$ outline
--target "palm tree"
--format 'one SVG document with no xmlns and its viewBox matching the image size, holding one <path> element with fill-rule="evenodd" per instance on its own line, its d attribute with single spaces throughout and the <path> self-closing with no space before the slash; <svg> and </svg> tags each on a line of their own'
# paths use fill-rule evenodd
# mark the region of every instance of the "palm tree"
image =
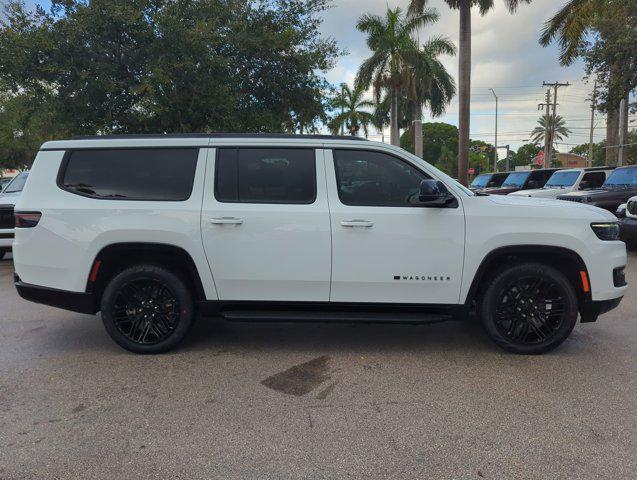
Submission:
<svg viewBox="0 0 637 480">
<path fill-rule="evenodd" d="M 456 93 L 455 82 L 437 57 L 442 54 L 455 55 L 456 51 L 455 46 L 449 39 L 438 37 L 428 41 L 416 51 L 407 56 L 407 64 L 402 74 L 405 94 L 410 104 L 414 130 L 413 140 L 415 154 L 421 158 L 423 154 L 422 131 L 422 105 L 427 105 L 433 117 L 441 116 Z"/>
<path fill-rule="evenodd" d="M 365 89 L 373 87 L 375 98 L 378 104 L 383 89 L 388 89 L 391 96 L 390 124 L 391 128 L 391 145 L 400 145 L 398 118 L 398 98 L 401 87 L 401 74 L 407 63 L 407 57 L 418 50 L 418 46 L 412 37 L 413 33 L 421 27 L 438 20 L 439 16 L 435 10 L 426 8 L 421 13 L 405 17 L 400 8 L 388 9 L 384 17 L 368 14 L 362 16 L 357 23 L 357 29 L 367 34 L 367 44 L 373 55 L 362 63 L 356 78 L 356 86 Z"/>
<path fill-rule="evenodd" d="M 342 109 L 341 113 L 335 116 L 330 123 L 329 128 L 333 134 L 337 135 L 343 126 L 348 131 L 350 135 L 357 136 L 362 128 L 367 138 L 369 125 L 374 123 L 374 115 L 369 111 L 362 109 L 369 108 L 374 108 L 374 103 L 363 98 L 365 90 L 356 85 L 352 90 L 348 85 L 344 84 L 341 92 L 336 99 L 335 107 Z"/>
<path fill-rule="evenodd" d="M 571 0 L 545 23 L 540 39 L 540 44 L 545 47 L 557 40 L 560 47 L 560 62 L 566 66 L 572 64 L 579 55 L 580 47 L 584 45 L 588 34 L 595 31 L 603 38 L 603 33 L 599 32 L 598 28 L 606 19 L 621 18 L 627 18 L 630 14 L 628 3 L 611 0 Z M 619 107 L 620 99 L 626 96 L 629 92 L 622 92 L 616 81 L 625 67 L 619 59 L 609 69 L 608 81 L 609 97 L 611 104 L 607 106 L 608 111 L 607 126 L 607 144 L 612 145 L 618 144 L 619 126 Z M 617 149 L 609 148 L 606 152 L 607 165 L 615 164 L 617 158 Z"/>
<path fill-rule="evenodd" d="M 546 136 L 549 135 L 549 142 L 553 147 L 553 151 L 556 151 L 555 147 L 555 143 L 568 137 L 571 132 L 566 126 L 563 117 L 559 115 L 555 117 L 555 125 L 553 129 L 553 117 L 549 115 L 547 123 L 547 117 L 543 116 L 538 120 L 538 124 L 531 133 L 531 137 L 530 138 L 533 144 L 537 146 L 544 144 Z"/>
<path fill-rule="evenodd" d="M 458 9 L 460 14 L 459 39 L 459 111 L 460 115 L 459 124 L 458 178 L 462 184 L 467 185 L 467 174 L 470 120 L 470 83 L 471 61 L 471 6 L 479 6 L 481 16 L 485 14 L 494 6 L 494 0 L 443 0 L 453 9 Z M 426 8 L 427 0 L 410 0 L 409 12 L 418 12 L 422 9 Z M 514 12 L 521 3 L 530 3 L 532 0 L 504 0 L 509 11 Z"/>
</svg>

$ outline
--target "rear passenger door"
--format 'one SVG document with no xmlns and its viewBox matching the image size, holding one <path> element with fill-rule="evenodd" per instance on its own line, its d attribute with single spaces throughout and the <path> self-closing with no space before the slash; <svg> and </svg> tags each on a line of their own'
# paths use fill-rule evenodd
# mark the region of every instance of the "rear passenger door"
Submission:
<svg viewBox="0 0 637 480">
<path fill-rule="evenodd" d="M 311 148 L 249 147 L 220 147 L 209 151 L 205 192 L 201 218 L 203 242 L 220 300 L 249 301 L 329 301 L 331 242 L 329 213 L 327 201 L 323 150 Z"/>
</svg>

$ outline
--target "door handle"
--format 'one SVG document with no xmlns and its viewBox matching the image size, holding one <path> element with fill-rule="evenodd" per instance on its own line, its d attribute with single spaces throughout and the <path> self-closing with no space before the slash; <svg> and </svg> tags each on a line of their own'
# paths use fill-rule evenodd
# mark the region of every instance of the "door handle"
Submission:
<svg viewBox="0 0 637 480">
<path fill-rule="evenodd" d="M 219 217 L 215 218 L 211 218 L 211 220 L 210 220 L 212 224 L 221 225 L 226 225 L 224 224 L 233 225 L 239 225 L 243 224 L 243 220 L 242 218 L 232 217 Z"/>
<path fill-rule="evenodd" d="M 352 220 L 348 221 L 342 221 L 340 226 L 353 228 L 358 227 L 365 228 L 369 228 L 373 227 L 374 223 L 370 221 L 362 220 Z"/>
</svg>

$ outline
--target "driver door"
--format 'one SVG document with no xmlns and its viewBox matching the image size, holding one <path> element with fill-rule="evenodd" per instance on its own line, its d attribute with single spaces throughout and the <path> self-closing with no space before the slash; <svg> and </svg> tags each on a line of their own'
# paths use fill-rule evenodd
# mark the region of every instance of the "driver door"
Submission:
<svg viewBox="0 0 637 480">
<path fill-rule="evenodd" d="M 465 231 L 464 215 L 461 202 L 453 208 L 426 208 L 416 205 L 421 182 L 430 177 L 407 161 L 387 153 L 373 150 L 337 149 L 326 151 L 326 168 L 332 232 L 332 275 L 330 301 L 338 302 L 425 304 L 457 304 L 459 300 L 464 253 Z"/>
</svg>

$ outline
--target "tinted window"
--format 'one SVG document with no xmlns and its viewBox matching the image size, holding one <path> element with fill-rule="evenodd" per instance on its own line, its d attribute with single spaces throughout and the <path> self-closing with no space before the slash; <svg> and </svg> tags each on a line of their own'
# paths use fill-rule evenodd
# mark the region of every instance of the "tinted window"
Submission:
<svg viewBox="0 0 637 480">
<path fill-rule="evenodd" d="M 192 189 L 198 153 L 198 149 L 115 149 L 111 150 L 84 150 L 74 151 L 70 154 L 62 182 L 64 188 L 78 194 L 99 198 L 134 200 L 180 201 L 189 199 Z"/>
<path fill-rule="evenodd" d="M 566 171 L 557 171 L 550 177 L 545 186 L 545 188 L 556 188 L 569 187 L 575 184 L 581 172 L 575 171 L 570 172 Z"/>
<path fill-rule="evenodd" d="M 378 152 L 354 150 L 334 150 L 334 157 L 338 191 L 341 202 L 346 205 L 363 206 L 379 206 L 410 207 L 418 200 L 421 182 L 429 177 L 406 163 L 390 155 Z"/>
<path fill-rule="evenodd" d="M 12 193 L 21 192 L 25 185 L 26 181 L 28 177 L 28 172 L 24 172 L 19 174 L 12 180 L 10 182 L 6 187 L 3 193 Z"/>
<path fill-rule="evenodd" d="M 611 174 L 604 184 L 604 186 L 614 188 L 625 188 L 629 187 L 633 188 L 637 186 L 637 168 L 618 168 Z"/>
<path fill-rule="evenodd" d="M 522 187 L 525 183 L 531 172 L 526 172 L 521 172 L 511 173 L 502 184 L 503 187 Z"/>
<path fill-rule="evenodd" d="M 600 188 L 603 184 L 606 178 L 606 173 L 602 171 L 597 172 L 589 172 L 584 175 L 581 182 L 587 182 L 586 189 L 595 189 Z"/>
<path fill-rule="evenodd" d="M 472 181 L 471 186 L 475 188 L 481 188 L 486 187 L 489 182 L 493 176 L 492 174 L 481 174 L 483 175 L 479 175 Z"/>
<path fill-rule="evenodd" d="M 315 153 L 313 149 L 237 148 L 221 148 L 217 154 L 215 184 L 215 197 L 222 202 L 290 204 L 310 204 L 316 200 L 316 168 Z"/>
</svg>

